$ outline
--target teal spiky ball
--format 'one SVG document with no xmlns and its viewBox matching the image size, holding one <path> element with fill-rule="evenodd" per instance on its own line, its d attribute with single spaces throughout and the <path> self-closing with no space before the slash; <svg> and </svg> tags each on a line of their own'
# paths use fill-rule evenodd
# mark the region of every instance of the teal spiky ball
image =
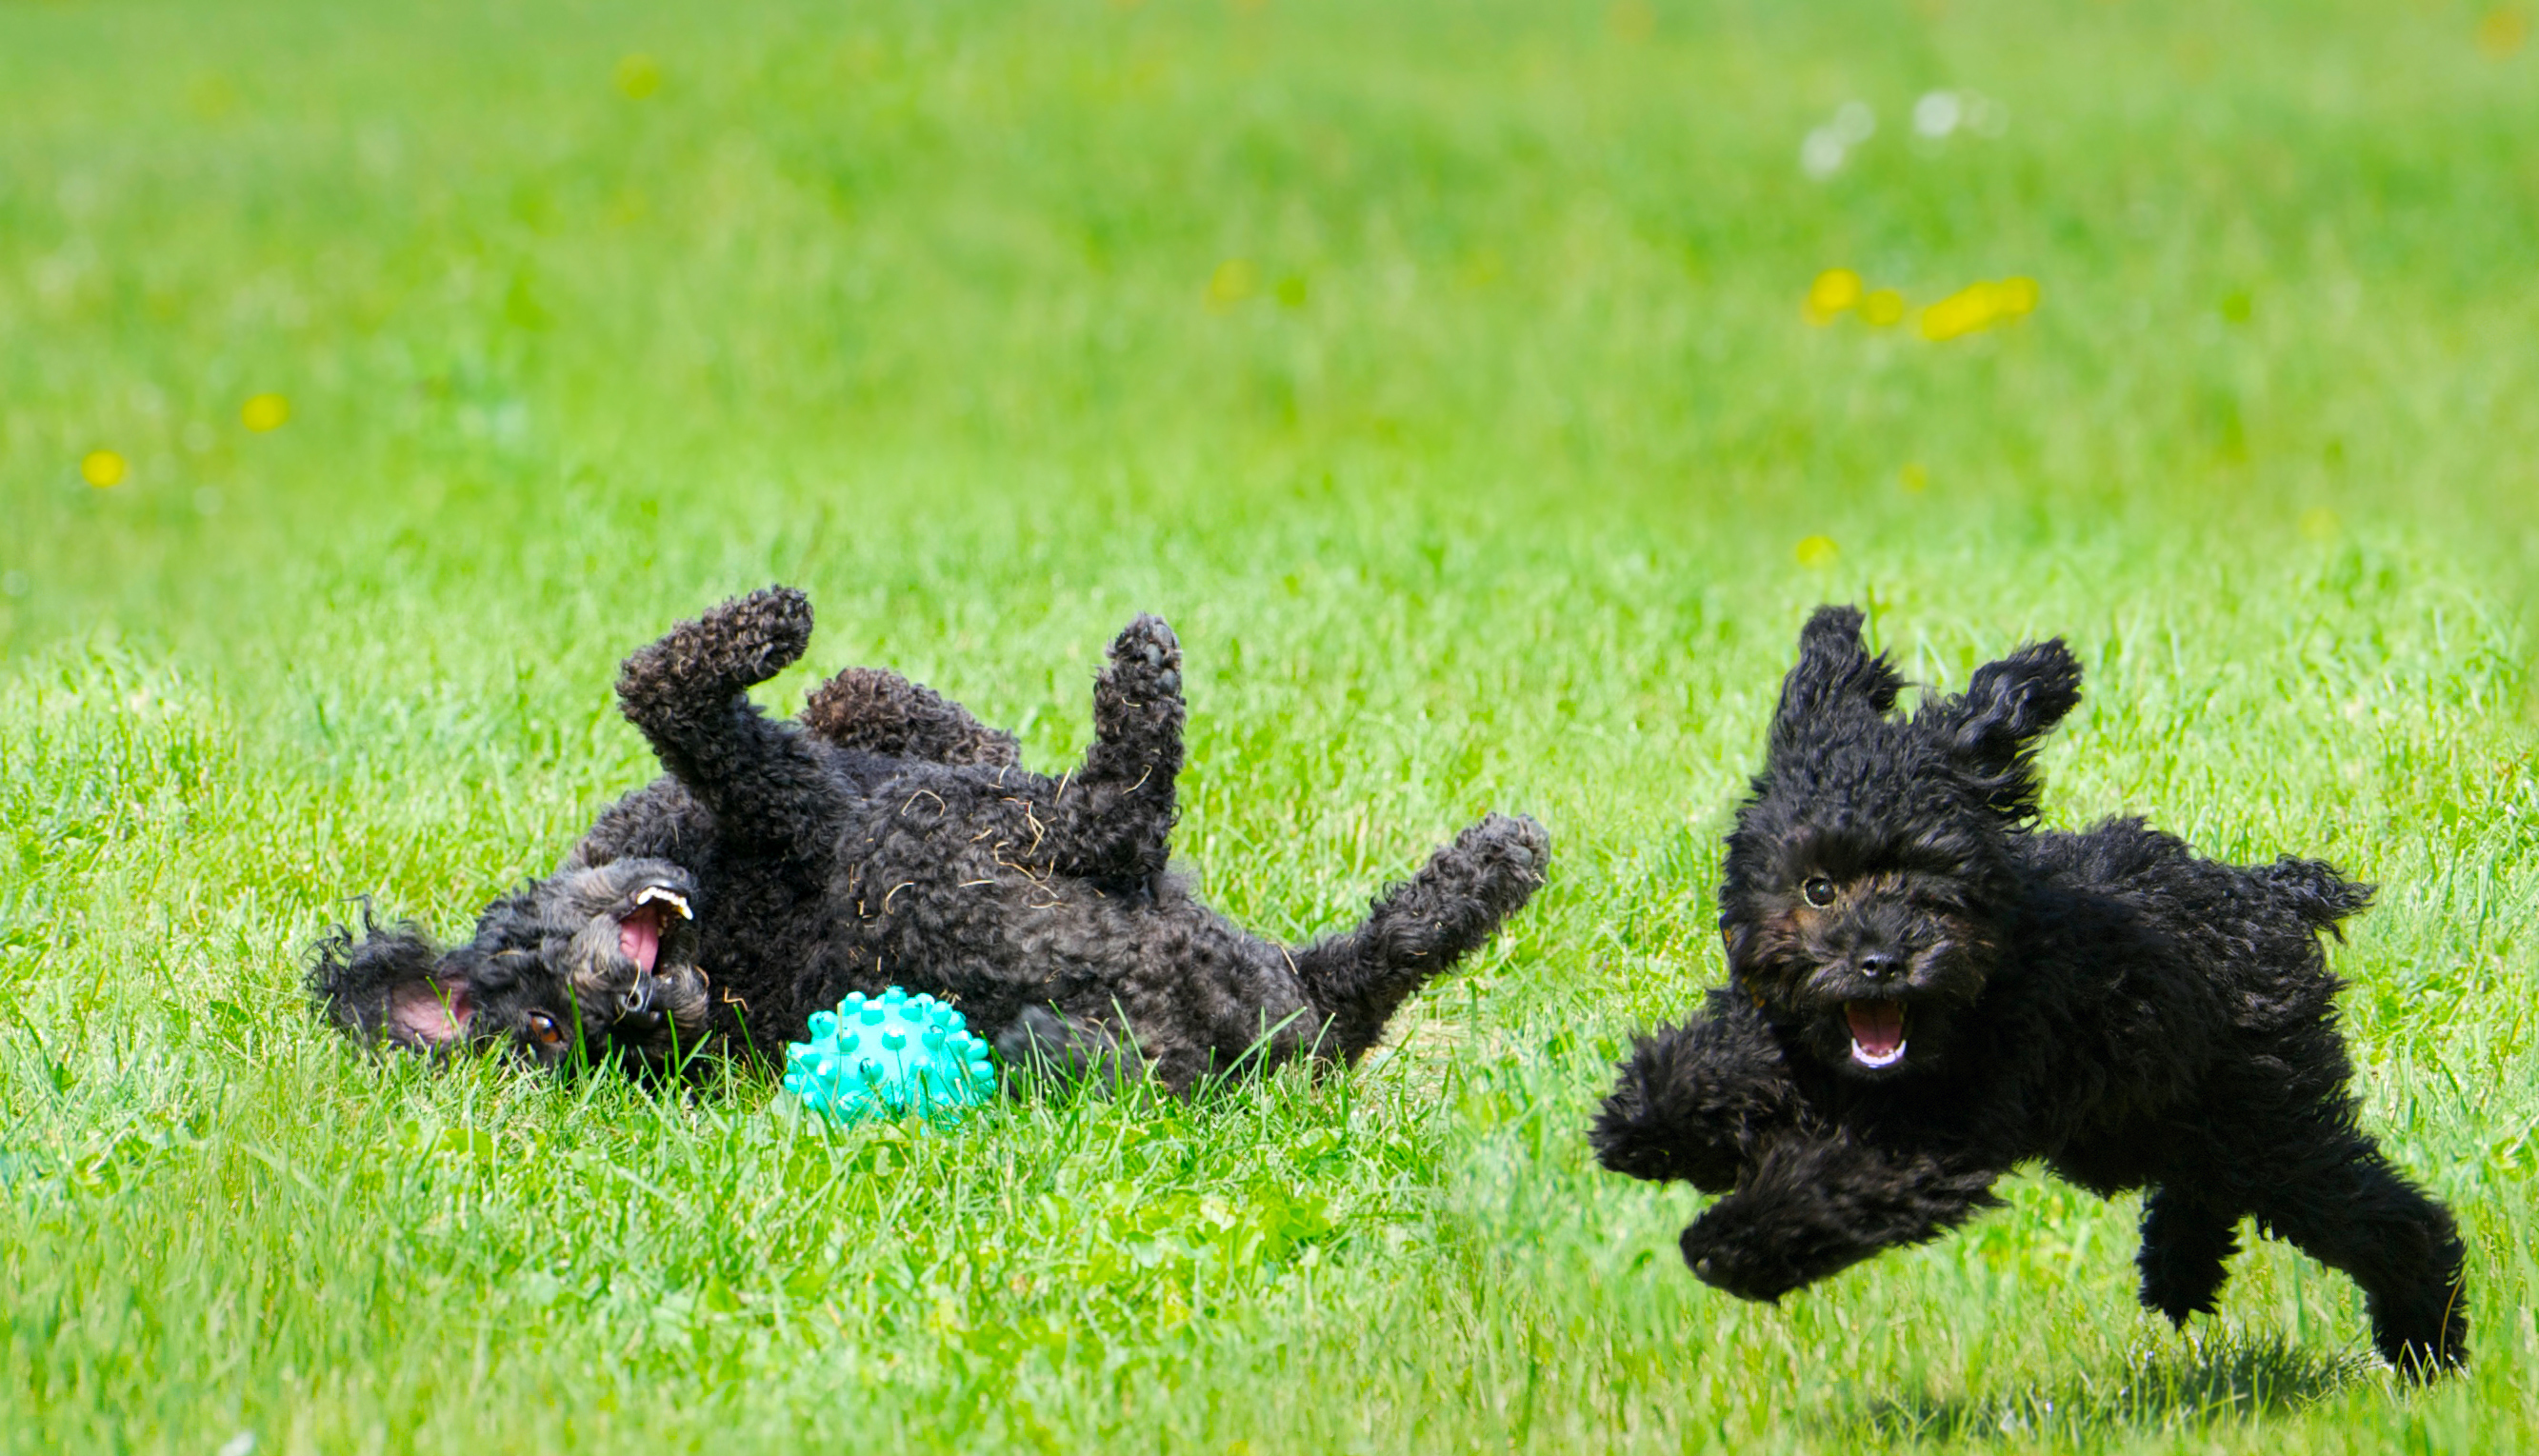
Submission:
<svg viewBox="0 0 2539 1456">
<path fill-rule="evenodd" d="M 995 1095 L 996 1081 L 987 1041 L 968 1033 L 963 1014 L 926 995 L 913 996 L 893 986 L 877 999 L 851 993 L 834 1012 L 818 1011 L 809 1018 L 810 1041 L 789 1043 L 783 1086 L 805 1106 L 845 1125 L 870 1118 L 898 1119 L 914 1114 L 938 1122 L 949 1122 Z"/>
</svg>

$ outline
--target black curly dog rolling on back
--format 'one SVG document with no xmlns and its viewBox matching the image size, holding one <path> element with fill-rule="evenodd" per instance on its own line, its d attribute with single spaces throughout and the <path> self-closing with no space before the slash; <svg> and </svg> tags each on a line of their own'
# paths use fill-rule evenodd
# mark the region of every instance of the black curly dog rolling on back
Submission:
<svg viewBox="0 0 2539 1456">
<path fill-rule="evenodd" d="M 2213 1309 L 2243 1215 L 2358 1281 L 2381 1355 L 2419 1379 L 2466 1357 L 2462 1243 L 2450 1213 L 2398 1174 L 2360 1127 L 2319 936 L 2365 906 L 2370 893 L 2314 860 L 2236 867 L 2195 858 L 2183 842 L 2125 818 L 2077 834 L 2037 831 L 2036 742 L 2079 702 L 2081 667 L 2058 639 L 1977 668 L 1962 696 L 1928 696 L 1908 720 L 1894 713 L 1901 677 L 1862 646 L 1859 611 L 1826 606 L 1807 623 L 1770 730 L 1767 761 L 1730 835 L 1720 909 L 1731 977 L 1691 1022 L 1640 1041 L 1592 1128 L 1593 1143 L 1608 1168 L 1726 1195 L 1681 1234 L 1682 1255 L 1701 1279 L 1736 1295 L 1767 1301 L 1892 1247 L 1929 1240 L 1997 1202 L 1988 1191 L 2002 1172 L 2029 1159 L 2101 1196 L 2145 1187 L 2140 1301 L 2178 1322 Z"/>
<path fill-rule="evenodd" d="M 1302 1057 L 1354 1062 L 1407 996 L 1489 937 L 1543 881 L 1548 845 L 1534 821 L 1491 814 L 1380 898 L 1357 930 L 1294 947 L 1252 936 L 1199 903 L 1166 865 L 1183 755 L 1180 647 L 1161 619 L 1141 617 L 1116 639 L 1093 694 L 1096 739 L 1079 768 L 1055 778 L 1020 769 L 1012 738 L 984 728 L 956 704 L 886 672 L 851 668 L 815 692 L 797 724 L 769 719 L 744 694 L 802 656 L 813 622 L 802 593 L 775 588 L 728 602 L 630 657 L 617 683 L 621 707 L 653 747 L 669 775 L 604 811 L 556 874 L 488 909 L 473 944 L 440 956 L 410 929 L 323 945 L 311 986 L 347 1029 L 425 1048 L 505 1039 L 547 1061 L 563 1050 L 658 1068 L 705 1041 L 771 1057 L 845 994 L 897 984 L 951 1000 L 1005 1055 L 1076 1072 L 1146 1073 L 1171 1089 Z"/>
</svg>

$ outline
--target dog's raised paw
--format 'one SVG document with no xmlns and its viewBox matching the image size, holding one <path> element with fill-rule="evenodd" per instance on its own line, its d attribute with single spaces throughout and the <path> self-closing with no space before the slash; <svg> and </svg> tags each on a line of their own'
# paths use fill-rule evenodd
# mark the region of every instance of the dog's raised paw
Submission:
<svg viewBox="0 0 2539 1456">
<path fill-rule="evenodd" d="M 1685 1264 L 1702 1282 L 1738 1297 L 1756 1302 L 1775 1303 L 1779 1297 L 1811 1282 L 1812 1274 L 1801 1268 L 1788 1241 L 1795 1235 L 1804 1241 L 1807 1230 L 1776 1226 L 1768 1211 L 1741 1206 L 1737 1195 L 1716 1205 L 1682 1231 L 1680 1242 Z"/>
<path fill-rule="evenodd" d="M 733 665 L 763 681 L 797 660 L 807 649 L 815 620 L 807 593 L 792 588 L 771 587 L 722 603 L 700 622 L 724 650 L 741 659 Z"/>
<path fill-rule="evenodd" d="M 1177 694 L 1181 688 L 1182 652 L 1177 637 L 1162 617 L 1142 613 L 1119 634 L 1110 648 L 1111 675 L 1125 686 L 1132 682 L 1150 686 L 1162 694 Z"/>
</svg>

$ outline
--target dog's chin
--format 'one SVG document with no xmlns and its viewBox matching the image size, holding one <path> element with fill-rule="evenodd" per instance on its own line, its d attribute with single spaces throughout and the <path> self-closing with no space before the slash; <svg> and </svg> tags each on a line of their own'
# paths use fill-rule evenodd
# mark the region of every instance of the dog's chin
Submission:
<svg viewBox="0 0 2539 1456">
<path fill-rule="evenodd" d="M 704 973 L 693 965 L 657 964 L 649 980 L 643 1005 L 629 1008 L 613 981 L 603 986 L 576 985 L 585 1027 L 589 1028 L 593 1056 L 602 1059 L 629 1059 L 654 1069 L 671 1063 L 700 1046 L 707 1028 L 708 1003 Z"/>
</svg>

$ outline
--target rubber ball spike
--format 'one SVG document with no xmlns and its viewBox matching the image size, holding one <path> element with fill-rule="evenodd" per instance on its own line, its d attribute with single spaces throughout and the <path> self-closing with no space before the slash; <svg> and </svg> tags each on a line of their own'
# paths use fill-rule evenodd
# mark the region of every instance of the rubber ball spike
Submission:
<svg viewBox="0 0 2539 1456">
<path fill-rule="evenodd" d="M 783 1087 L 805 1107 L 844 1125 L 916 1116 L 936 1124 L 950 1124 L 996 1094 L 996 1079 L 987 1041 L 968 1033 L 963 1015 L 927 995 L 913 996 L 894 986 L 877 999 L 851 993 L 834 1012 L 818 1011 L 809 1018 L 810 1041 L 788 1044 Z"/>
</svg>

